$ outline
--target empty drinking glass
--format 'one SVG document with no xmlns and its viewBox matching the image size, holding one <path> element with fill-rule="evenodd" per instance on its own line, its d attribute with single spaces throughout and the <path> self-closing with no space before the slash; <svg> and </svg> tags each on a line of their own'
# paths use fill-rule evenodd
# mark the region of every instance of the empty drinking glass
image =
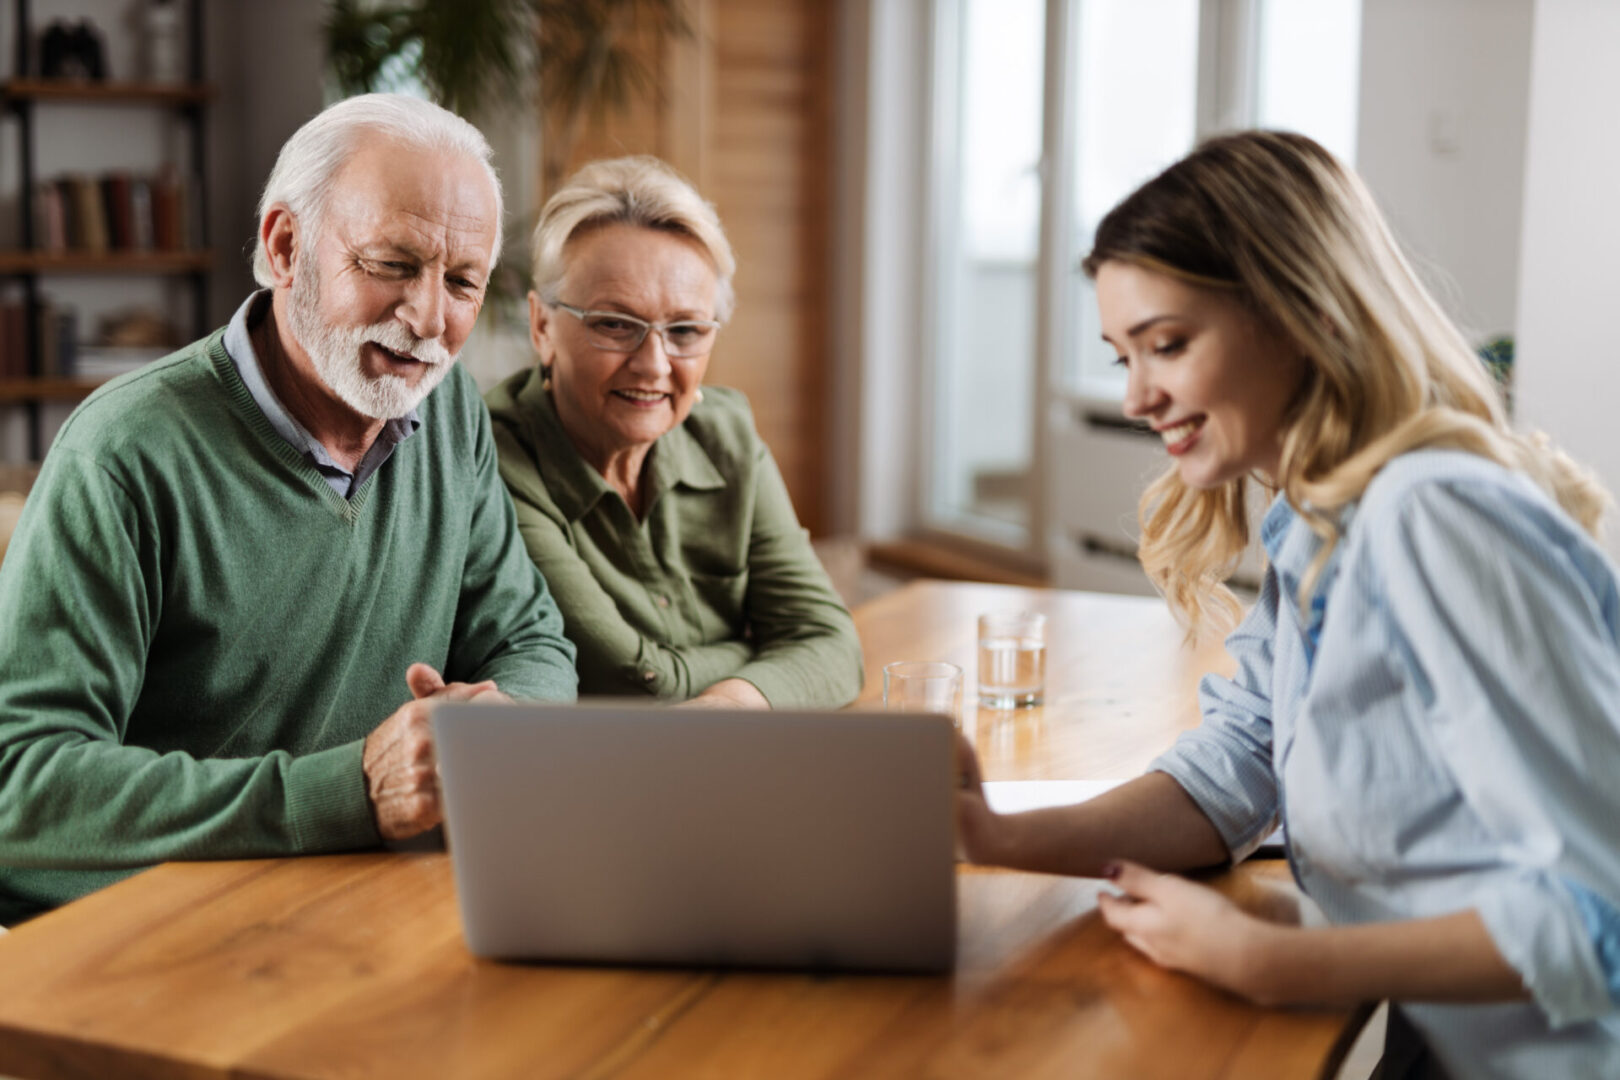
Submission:
<svg viewBox="0 0 1620 1080">
<path fill-rule="evenodd" d="M 901 661 L 884 665 L 884 706 L 890 711 L 936 713 L 948 715 L 959 727 L 961 723 L 962 689 L 962 670 L 955 665 L 945 662 L 919 661 Z"/>
</svg>

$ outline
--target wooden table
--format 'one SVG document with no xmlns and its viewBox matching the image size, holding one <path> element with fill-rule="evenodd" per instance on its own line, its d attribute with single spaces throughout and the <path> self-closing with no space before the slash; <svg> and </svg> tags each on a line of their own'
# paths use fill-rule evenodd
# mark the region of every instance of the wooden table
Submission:
<svg viewBox="0 0 1620 1080">
<path fill-rule="evenodd" d="M 49 914 L 0 937 L 0 1074 L 21 1077 L 623 1077 L 1079 1077 L 1164 1078 L 1315 1077 L 1332 1067 L 1357 1025 L 1349 1012 L 1262 1010 L 1143 961 L 1094 917 L 1095 882 L 965 867 L 960 874 L 959 968 L 953 977 L 839 976 L 518 965 L 475 960 L 462 944 L 448 862 L 443 855 L 361 854 L 319 858 L 163 865 Z M 999 608 L 1036 608 L 1049 614 L 1048 705 L 1017 713 L 978 713 L 971 723 L 990 778 L 1129 776 L 1197 717 L 1189 696 L 1198 674 L 1222 662 L 1218 650 L 1188 651 L 1158 602 L 1003 587 L 922 583 L 873 602 L 856 615 L 868 653 L 867 703 L 881 698 L 881 664 L 894 659 L 952 659 L 971 673 L 975 614 Z M 1218 886 L 1244 904 L 1287 872 L 1252 864 L 1219 879 Z"/>
</svg>

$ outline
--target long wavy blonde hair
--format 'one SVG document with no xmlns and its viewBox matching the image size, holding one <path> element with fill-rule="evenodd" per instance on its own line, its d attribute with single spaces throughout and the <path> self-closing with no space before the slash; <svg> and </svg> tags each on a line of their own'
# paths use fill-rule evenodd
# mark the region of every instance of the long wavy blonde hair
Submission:
<svg viewBox="0 0 1620 1080">
<path fill-rule="evenodd" d="M 1415 275 L 1361 179 L 1313 140 L 1293 133 L 1250 131 L 1212 138 L 1133 193 L 1104 218 L 1083 267 L 1091 277 L 1108 261 L 1128 263 L 1228 293 L 1295 346 L 1306 360 L 1304 379 L 1285 416 L 1278 476 L 1236 479 L 1211 490 L 1189 489 L 1173 464 L 1144 493 L 1140 506 L 1142 566 L 1191 633 L 1231 626 L 1240 608 L 1226 584 L 1249 542 L 1247 486 L 1252 479 L 1282 493 L 1324 543 L 1295 599 L 1304 607 L 1339 536 L 1339 511 L 1358 498 L 1385 463 L 1420 447 L 1461 449 L 1528 475 L 1594 536 L 1610 497 L 1599 481 L 1543 438 L 1511 431 L 1499 389 L 1463 337 Z"/>
</svg>

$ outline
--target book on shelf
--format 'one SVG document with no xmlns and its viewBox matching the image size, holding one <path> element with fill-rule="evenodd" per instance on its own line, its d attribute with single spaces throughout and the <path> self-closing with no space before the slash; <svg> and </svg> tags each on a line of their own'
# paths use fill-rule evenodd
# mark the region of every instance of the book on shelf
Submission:
<svg viewBox="0 0 1620 1080">
<path fill-rule="evenodd" d="M 4 299 L 0 304 L 0 378 L 17 378 L 27 375 L 26 323 L 24 306 L 19 302 Z"/>
<path fill-rule="evenodd" d="M 132 206 L 129 187 L 130 177 L 125 173 L 110 173 L 100 179 L 101 193 L 107 220 L 110 245 L 115 250 L 134 250 L 133 235 Z"/>
<path fill-rule="evenodd" d="M 197 220 L 200 210 L 191 194 L 195 189 L 172 164 L 153 176 L 137 176 L 121 170 L 98 176 L 75 174 L 37 183 L 34 190 L 34 218 L 35 250 L 55 254 L 191 250 L 202 234 Z"/>
<path fill-rule="evenodd" d="M 35 248 L 45 251 L 65 251 L 68 245 L 68 218 L 60 187 L 56 182 L 46 181 L 37 184 L 34 197 L 35 229 Z"/>
<path fill-rule="evenodd" d="M 27 346 L 28 326 L 26 305 L 22 300 L 8 299 L 0 302 L 0 379 L 22 379 L 37 375 L 43 377 L 70 377 L 76 374 L 78 330 L 76 313 L 70 308 L 60 308 L 48 302 L 36 304 L 39 364 L 37 372 L 30 369 Z"/>
<path fill-rule="evenodd" d="M 77 314 L 70 308 L 50 309 L 51 315 L 41 323 L 48 328 L 46 340 L 46 356 L 41 366 L 44 374 L 66 378 L 75 377 L 78 368 L 79 334 Z"/>
<path fill-rule="evenodd" d="M 131 233 L 134 249 L 142 251 L 151 250 L 154 246 L 151 188 L 150 182 L 146 178 L 136 177 L 131 179 L 129 193 L 131 221 Z"/>
<path fill-rule="evenodd" d="M 192 246 L 193 234 L 191 199 L 188 186 L 176 168 L 168 166 L 152 180 L 151 195 L 154 246 L 159 250 L 167 251 L 186 250 Z"/>
<path fill-rule="evenodd" d="M 72 178 L 72 187 L 78 227 L 78 248 L 94 253 L 105 253 L 110 247 L 105 209 L 99 184 L 91 177 L 81 175 Z"/>
</svg>

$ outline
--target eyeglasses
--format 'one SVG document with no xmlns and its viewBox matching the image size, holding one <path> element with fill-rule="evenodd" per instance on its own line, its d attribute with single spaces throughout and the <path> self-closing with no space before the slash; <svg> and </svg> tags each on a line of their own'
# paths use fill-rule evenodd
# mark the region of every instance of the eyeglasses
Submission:
<svg viewBox="0 0 1620 1080">
<path fill-rule="evenodd" d="M 666 354 L 673 357 L 686 358 L 703 355 L 712 349 L 714 338 L 722 324 L 718 321 L 688 319 L 666 322 L 650 322 L 622 312 L 584 310 L 557 300 L 550 305 L 567 312 L 582 321 L 593 347 L 606 351 L 633 353 L 642 345 L 649 331 L 656 331 L 661 339 Z"/>
</svg>

